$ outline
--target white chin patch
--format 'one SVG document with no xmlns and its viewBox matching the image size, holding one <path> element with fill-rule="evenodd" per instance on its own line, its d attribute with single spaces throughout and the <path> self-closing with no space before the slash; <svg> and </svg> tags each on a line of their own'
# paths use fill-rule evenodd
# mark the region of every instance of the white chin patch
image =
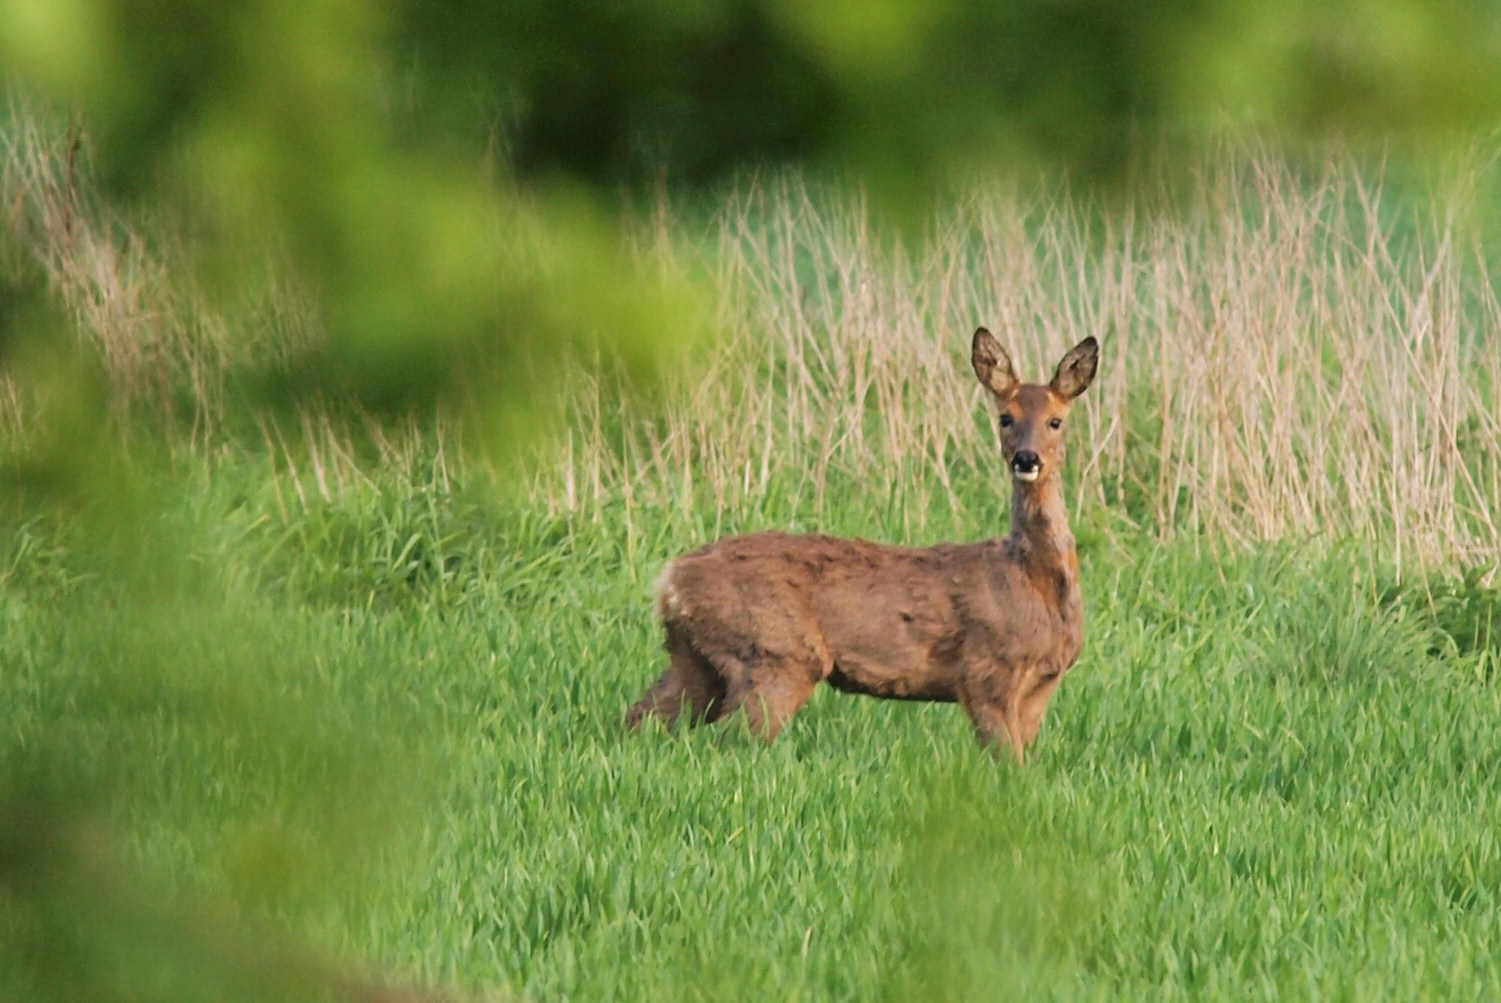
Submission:
<svg viewBox="0 0 1501 1003">
<path fill-rule="evenodd" d="M 1033 482 L 1038 478 L 1040 471 L 1035 469 L 1027 471 L 1013 471 L 1015 478 L 1020 481 L 1028 483 Z"/>
</svg>

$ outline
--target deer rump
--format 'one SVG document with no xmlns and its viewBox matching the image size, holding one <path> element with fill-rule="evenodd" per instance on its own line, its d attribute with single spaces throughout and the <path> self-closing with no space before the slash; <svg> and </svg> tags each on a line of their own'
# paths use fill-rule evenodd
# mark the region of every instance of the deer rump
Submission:
<svg viewBox="0 0 1501 1003">
<path fill-rule="evenodd" d="M 823 680 L 841 691 L 890 699 L 955 702 L 971 697 L 1010 701 L 1013 676 L 1024 674 L 1052 682 L 1076 660 L 1083 638 L 1069 576 L 1031 568 L 1012 539 L 908 549 L 851 539 L 766 533 L 725 539 L 670 563 L 659 582 L 658 606 L 671 654 L 699 660 L 698 671 L 712 671 L 720 679 L 704 681 L 717 691 L 713 705 L 693 708 L 711 720 L 735 709 L 736 692 L 787 691 L 788 697 Z"/>
</svg>

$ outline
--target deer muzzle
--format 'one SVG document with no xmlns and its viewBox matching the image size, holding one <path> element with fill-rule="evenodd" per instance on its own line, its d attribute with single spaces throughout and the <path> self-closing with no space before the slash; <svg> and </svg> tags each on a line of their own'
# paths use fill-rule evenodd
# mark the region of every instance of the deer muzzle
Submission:
<svg viewBox="0 0 1501 1003">
<path fill-rule="evenodd" d="M 1031 482 L 1036 480 L 1042 471 L 1042 460 L 1036 452 L 1029 450 L 1017 451 L 1013 458 L 1011 465 L 1013 474 L 1016 479 L 1025 482 Z"/>
</svg>

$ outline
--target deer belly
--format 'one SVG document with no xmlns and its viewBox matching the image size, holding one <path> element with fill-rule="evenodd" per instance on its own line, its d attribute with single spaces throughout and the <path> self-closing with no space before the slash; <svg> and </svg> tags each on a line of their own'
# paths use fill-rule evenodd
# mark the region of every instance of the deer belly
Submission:
<svg viewBox="0 0 1501 1003">
<path fill-rule="evenodd" d="M 850 658 L 839 658 L 826 678 L 829 684 L 840 691 L 889 699 L 953 702 L 957 699 L 949 674 L 932 665 L 922 664 L 895 665 Z"/>
</svg>

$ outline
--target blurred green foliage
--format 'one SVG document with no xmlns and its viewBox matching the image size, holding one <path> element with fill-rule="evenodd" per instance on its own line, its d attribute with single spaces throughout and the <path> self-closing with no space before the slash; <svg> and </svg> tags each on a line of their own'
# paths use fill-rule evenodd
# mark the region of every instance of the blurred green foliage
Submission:
<svg viewBox="0 0 1501 1003">
<path fill-rule="evenodd" d="M 1373 0 L 1203 3 L 1190 0 L 1032 0 L 1003 4 L 668 0 L 559 6 L 530 0 L 435 4 L 262 0 L 227 7 L 185 0 L 13 0 L 0 15 L 0 54 L 19 87 L 65 106 L 86 126 L 108 196 L 178 205 L 212 231 L 221 296 L 239 295 L 271 235 L 320 307 L 327 334 L 268 394 L 334 392 L 389 414 L 451 391 L 463 376 L 555 360 L 571 346 L 604 344 L 646 374 L 663 346 L 701 323 L 691 290 L 643 280 L 631 265 L 609 206 L 621 192 L 667 182 L 711 183 L 749 165 L 798 161 L 849 170 L 901 206 L 927 203 L 942 182 L 979 171 L 1044 165 L 1098 181 L 1122 180 L 1145 145 L 1186 153 L 1204 129 L 1245 122 L 1301 135 L 1397 134 L 1423 138 L 1494 122 L 1501 98 L 1501 28 L 1488 3 Z M 501 387 L 512 400 L 547 381 L 530 377 Z"/>
</svg>

